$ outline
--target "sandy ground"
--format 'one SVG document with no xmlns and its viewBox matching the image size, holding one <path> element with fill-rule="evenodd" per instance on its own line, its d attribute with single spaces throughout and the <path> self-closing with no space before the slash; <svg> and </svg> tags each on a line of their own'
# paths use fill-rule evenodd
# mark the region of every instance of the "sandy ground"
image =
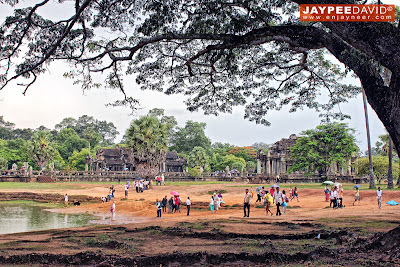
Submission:
<svg viewBox="0 0 400 267">
<path fill-rule="evenodd" d="M 242 207 L 244 192 L 246 184 L 223 184 L 180 186 L 153 186 L 152 189 L 146 190 L 142 193 L 136 193 L 134 188 L 130 188 L 127 200 L 123 200 L 124 196 L 124 184 L 116 185 L 115 199 L 117 214 L 116 221 L 110 222 L 110 202 L 106 203 L 85 204 L 77 207 L 71 206 L 67 209 L 53 209 L 54 212 L 69 213 L 92 213 L 101 217 L 98 223 L 111 224 L 141 223 L 148 222 L 164 224 L 170 222 L 194 221 L 200 219 L 206 219 L 215 220 L 227 218 L 243 218 L 243 211 Z M 375 191 L 371 190 L 360 190 L 361 201 L 360 205 L 353 206 L 354 190 L 344 190 L 344 208 L 335 210 L 329 208 L 329 202 L 325 202 L 324 189 L 299 189 L 299 201 L 293 199 L 288 205 L 287 213 L 280 216 L 275 216 L 276 208 L 272 206 L 273 216 L 266 216 L 265 209 L 255 207 L 256 194 L 254 186 L 254 196 L 251 206 L 250 219 L 264 219 L 271 222 L 282 221 L 294 222 L 299 221 L 316 221 L 321 218 L 352 217 L 363 218 L 400 220 L 400 206 L 390 206 L 385 203 L 390 200 L 394 200 L 400 203 L 400 191 L 383 191 L 382 209 L 378 208 Z M 193 205 L 190 216 L 186 216 L 186 206 L 181 207 L 181 213 L 170 214 L 164 213 L 161 218 L 156 218 L 156 210 L 155 201 L 166 196 L 170 198 L 170 191 L 178 191 L 184 203 L 189 195 Z M 79 184 L 80 190 L 20 190 L 38 193 L 55 193 L 73 195 L 87 195 L 99 198 L 108 194 L 108 185 L 97 185 Z M 235 205 L 239 207 L 221 208 L 217 213 L 211 214 L 205 205 L 209 202 L 210 196 L 208 192 L 214 190 L 227 190 L 223 195 L 224 205 Z M 195 209 L 199 203 L 201 210 Z M 288 191 L 283 183 L 282 189 Z"/>
</svg>

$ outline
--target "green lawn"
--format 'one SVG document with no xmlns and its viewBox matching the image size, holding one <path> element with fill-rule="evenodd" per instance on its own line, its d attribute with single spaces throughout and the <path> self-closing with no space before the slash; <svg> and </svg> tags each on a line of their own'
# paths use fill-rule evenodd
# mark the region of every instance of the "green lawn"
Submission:
<svg viewBox="0 0 400 267">
<path fill-rule="evenodd" d="M 102 185 L 107 186 L 113 184 L 118 184 L 118 182 L 69 182 L 47 183 L 35 183 L 13 182 L 0 182 L 0 190 L 5 189 L 29 189 L 33 190 L 38 189 L 50 189 L 79 190 L 87 189 L 91 184 L 96 185 Z M 80 184 L 86 184 L 89 186 L 83 186 Z"/>
<path fill-rule="evenodd" d="M 290 184 L 282 183 L 281 182 L 280 187 L 286 189 L 290 187 L 294 188 L 295 186 L 299 189 L 319 189 L 323 190 L 325 186 L 320 183 L 306 183 Z M 229 185 L 226 187 L 246 187 L 248 188 L 253 187 L 253 191 L 254 189 L 260 186 L 264 186 L 268 190 L 272 184 L 275 184 L 273 183 L 269 184 L 259 184 L 237 185 Z M 353 186 L 356 184 L 350 183 L 342 183 L 344 191 L 345 190 L 353 190 Z M 369 184 L 362 184 L 360 188 L 358 189 L 363 190 L 377 190 L 375 189 L 369 189 Z M 388 190 L 387 188 L 387 184 L 378 185 L 377 183 L 376 188 L 380 186 L 382 190 Z M 395 184 L 395 188 L 389 190 L 396 190 L 396 191 L 400 190 L 400 188 L 398 188 Z"/>
<path fill-rule="evenodd" d="M 170 182 L 166 181 L 166 185 L 171 186 L 182 186 L 199 185 L 217 184 L 234 184 L 234 182 L 216 181 L 197 181 L 191 182 L 193 181 L 177 182 Z M 154 185 L 152 186 L 158 186 L 156 185 L 152 184 Z"/>
</svg>

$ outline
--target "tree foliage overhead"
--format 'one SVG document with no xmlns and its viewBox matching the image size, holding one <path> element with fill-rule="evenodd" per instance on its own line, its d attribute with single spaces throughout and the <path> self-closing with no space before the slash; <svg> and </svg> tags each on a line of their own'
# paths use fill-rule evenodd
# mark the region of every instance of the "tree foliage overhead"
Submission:
<svg viewBox="0 0 400 267">
<path fill-rule="evenodd" d="M 277 0 L 273 1 L 257 0 L 200 0 L 196 1 L 176 0 L 114 0 L 85 0 L 52 2 L 45 0 L 32 6 L 16 0 L 1 0 L 3 4 L 15 5 L 14 13 L 6 18 L 0 29 L 0 80 L 2 88 L 14 80 L 27 79 L 24 93 L 36 80 L 37 76 L 45 72 L 47 64 L 56 60 L 66 60 L 74 66 L 74 70 L 65 74 L 87 89 L 100 86 L 102 82 L 95 79 L 94 73 L 106 73 L 105 85 L 120 89 L 126 98 L 114 104 L 135 104 L 136 100 L 132 98 L 124 85 L 123 77 L 124 73 L 136 75 L 136 81 L 142 89 L 158 90 L 169 94 L 182 93 L 186 95 L 189 110 L 203 109 L 206 114 L 216 114 L 220 112 L 230 112 L 234 106 L 245 105 L 245 117 L 258 123 L 269 124 L 265 117 L 269 110 L 278 110 L 287 105 L 294 111 L 307 107 L 320 111 L 325 110 L 327 115 L 337 118 L 346 117 L 334 108 L 336 104 L 346 101 L 360 92 L 359 88 L 347 85 L 342 79 L 348 70 L 352 70 L 360 79 L 371 105 L 391 135 L 396 146 L 400 151 L 400 121 L 399 86 L 400 54 L 398 53 L 400 30 L 393 23 L 363 23 L 345 22 L 301 23 L 298 18 L 299 4 L 343 3 L 360 4 L 368 2 L 364 0 Z M 56 22 L 40 15 L 43 8 L 49 5 L 58 10 L 69 11 L 59 15 L 60 19 Z M 326 58 L 329 53 L 345 65 L 346 69 L 334 64 Z M 387 84 L 380 73 L 385 69 L 392 74 Z M 328 100 L 322 103 L 318 97 L 322 94 L 328 96 Z"/>
<path fill-rule="evenodd" d="M 351 132 L 355 131 L 347 127 L 347 124 L 341 123 L 331 123 L 317 126 L 316 129 L 307 130 L 301 133 L 294 146 L 290 148 L 290 158 L 294 160 L 294 164 L 290 167 L 289 172 L 296 171 L 306 171 L 307 173 L 311 173 L 315 171 L 321 171 L 325 174 L 327 174 L 329 167 L 336 162 L 342 167 L 348 167 L 348 160 L 350 160 L 354 152 L 359 151 L 355 143 L 355 139 Z"/>
</svg>

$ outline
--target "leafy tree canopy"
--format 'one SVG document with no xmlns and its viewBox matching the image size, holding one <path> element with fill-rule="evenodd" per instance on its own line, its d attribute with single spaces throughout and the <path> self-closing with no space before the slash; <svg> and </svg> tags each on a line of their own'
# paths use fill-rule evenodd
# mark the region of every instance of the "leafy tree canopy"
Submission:
<svg viewBox="0 0 400 267">
<path fill-rule="evenodd" d="M 69 117 L 64 119 L 59 123 L 55 125 L 55 129 L 59 131 L 66 129 L 72 129 L 82 138 L 87 140 L 91 140 L 90 142 L 93 147 L 99 144 L 99 143 L 103 146 L 107 146 L 113 144 L 116 137 L 119 133 L 116 128 L 112 122 L 102 121 L 98 120 L 91 116 L 84 115 L 76 119 Z"/>
<path fill-rule="evenodd" d="M 233 147 L 229 152 L 229 153 L 234 155 L 237 157 L 243 158 L 246 161 L 256 161 L 256 159 L 257 151 L 252 147 Z"/>
<path fill-rule="evenodd" d="M 168 130 L 166 124 L 161 123 L 156 117 L 147 115 L 148 116 L 143 116 L 138 119 L 132 121 L 130 126 L 126 132 L 126 143 L 132 154 L 132 156 L 136 162 L 136 167 L 138 171 L 142 171 L 147 176 L 154 176 L 158 171 L 158 166 L 164 158 L 167 150 L 168 138 L 167 134 Z"/>
<path fill-rule="evenodd" d="M 387 179 L 389 162 L 387 156 L 374 156 L 372 157 L 373 161 L 373 171 L 374 175 L 378 177 L 383 177 L 384 175 Z M 364 157 L 358 159 L 358 175 L 361 176 L 368 176 L 369 178 L 369 159 Z M 393 165 L 393 176 L 398 177 L 400 173 L 399 170 L 399 166 L 400 165 L 397 164 Z"/>
<path fill-rule="evenodd" d="M 196 147 L 201 147 L 208 151 L 211 149 L 211 143 L 210 139 L 206 136 L 204 131 L 206 127 L 206 123 L 202 123 L 196 122 L 190 120 L 186 122 L 185 127 L 177 127 L 175 132 L 170 138 L 170 142 L 172 145 L 169 150 L 175 150 L 178 152 L 188 154 Z"/>
<path fill-rule="evenodd" d="M 210 159 L 208 155 L 207 156 L 207 152 L 204 148 L 200 147 L 194 147 L 192 151 L 189 153 L 188 162 L 189 167 L 193 167 L 198 166 L 203 168 L 203 170 L 209 169 L 209 163 Z"/>
<path fill-rule="evenodd" d="M 56 151 L 54 144 L 52 141 L 52 136 L 50 132 L 46 131 L 36 131 L 33 135 L 31 140 L 28 143 L 28 152 L 31 157 L 36 163 L 40 167 L 45 167 L 48 162 L 54 158 Z"/>
<path fill-rule="evenodd" d="M 352 136 L 353 129 L 348 128 L 347 124 L 341 123 L 331 123 L 317 126 L 316 129 L 307 130 L 301 133 L 294 146 L 290 148 L 290 158 L 294 160 L 294 164 L 290 167 L 289 172 L 301 170 L 311 173 L 317 170 L 326 174 L 332 163 L 336 162 L 345 167 L 348 163 L 347 160 L 350 159 L 353 153 L 358 151 L 353 134 Z"/>
<path fill-rule="evenodd" d="M 17 79 L 29 79 L 25 84 L 25 92 L 36 80 L 37 76 L 47 71 L 47 64 L 56 60 L 65 60 L 75 67 L 73 71 L 65 73 L 65 77 L 71 77 L 85 89 L 98 88 L 103 84 L 109 87 L 120 89 L 125 98 L 113 104 L 136 104 L 137 100 L 128 95 L 122 78 L 124 74 L 135 74 L 136 81 L 142 89 L 158 90 L 169 94 L 184 93 L 188 98 L 186 102 L 190 111 L 203 109 L 206 114 L 217 114 L 221 112 L 231 112 L 234 106 L 245 105 L 245 117 L 258 123 L 269 124 L 265 117 L 270 110 L 278 110 L 288 105 L 293 112 L 306 107 L 325 112 L 325 119 L 347 117 L 334 108 L 338 103 L 345 102 L 359 93 L 361 88 L 348 85 L 343 79 L 350 69 L 360 79 L 371 105 L 391 135 L 396 146 L 400 151 L 400 107 L 396 102 L 400 95 L 399 83 L 400 56 L 397 52 L 400 42 L 400 30 L 395 23 L 345 23 L 341 22 L 303 23 L 298 20 L 299 4 L 306 3 L 311 4 L 332 3 L 361 4 L 372 1 L 358 0 L 277 0 L 273 1 L 253 0 L 242 1 L 202 0 L 197 1 L 173 0 L 160 1 L 156 0 L 136 1 L 125 0 L 107 1 L 82 0 L 73 2 L 65 1 L 53 2 L 46 0 L 33 6 L 28 1 L 4 0 L 0 3 L 19 5 L 0 27 L 1 82 L 2 88 Z M 52 5 L 59 10 L 72 11 L 60 14 L 58 22 L 40 15 L 40 11 L 47 5 Z M 106 73 L 105 82 L 97 81 L 93 73 Z M 342 65 L 333 64 L 326 55 L 333 55 Z M 389 79 L 384 80 L 381 74 L 383 70 L 392 74 Z M 325 101 L 318 95 L 328 96 Z"/>
<path fill-rule="evenodd" d="M 71 128 L 68 128 L 61 130 L 58 134 L 56 138 L 56 146 L 62 158 L 62 159 L 67 160 L 72 154 L 75 151 L 79 152 L 80 151 L 84 148 L 88 147 L 88 141 L 79 137 L 79 136 L 75 131 L 75 130 Z"/>
</svg>

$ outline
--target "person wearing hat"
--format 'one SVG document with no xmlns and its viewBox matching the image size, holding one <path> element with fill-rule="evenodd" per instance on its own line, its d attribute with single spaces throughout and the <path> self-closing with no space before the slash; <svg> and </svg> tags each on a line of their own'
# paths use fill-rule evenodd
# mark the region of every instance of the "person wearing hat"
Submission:
<svg viewBox="0 0 400 267">
<path fill-rule="evenodd" d="M 381 203 L 383 192 L 380 188 L 379 186 L 378 189 L 376 192 L 378 203 L 379 209 L 381 209 Z"/>
<path fill-rule="evenodd" d="M 353 207 L 358 200 L 359 202 L 359 206 L 360 204 L 360 200 L 359 189 L 360 188 L 356 187 L 355 192 L 355 198 L 353 199 L 355 199 L 353 203 Z"/>
</svg>

